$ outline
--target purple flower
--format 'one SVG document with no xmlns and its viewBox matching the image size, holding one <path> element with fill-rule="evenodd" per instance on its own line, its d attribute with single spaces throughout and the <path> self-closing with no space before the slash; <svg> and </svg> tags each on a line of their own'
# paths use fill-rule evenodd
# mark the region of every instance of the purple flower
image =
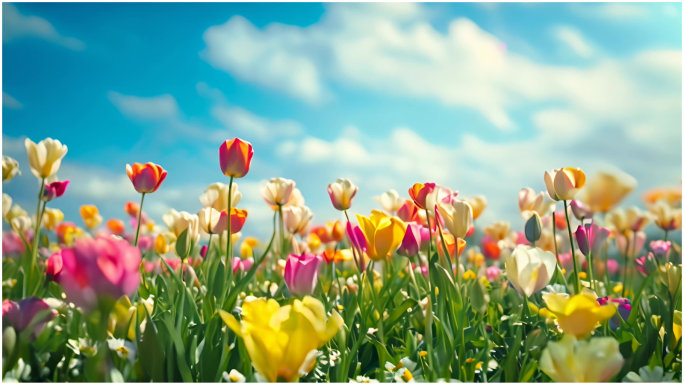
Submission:
<svg viewBox="0 0 684 384">
<path fill-rule="evenodd" d="M 623 321 L 627 321 L 631 313 L 631 304 L 629 299 L 625 298 L 618 298 L 602 297 L 597 299 L 597 302 L 602 306 L 611 303 L 617 304 L 618 308 L 617 315 L 610 319 L 610 325 L 611 329 L 615 330 L 619 326 L 620 322 L 618 315 L 622 317 Z"/>
<path fill-rule="evenodd" d="M 44 311 L 49 311 L 46 315 L 33 325 L 32 335 L 35 339 L 42 331 L 46 323 L 52 319 L 57 314 L 55 310 L 51 310 L 48 304 L 44 301 L 36 297 L 31 297 L 22 300 L 17 303 L 9 300 L 3 301 L 2 310 L 2 314 L 3 326 L 13 326 L 17 332 L 22 332 L 31 324 L 35 317 Z"/>
<path fill-rule="evenodd" d="M 584 255 L 588 255 L 588 252 L 597 253 L 604 242 L 608 237 L 610 233 L 608 229 L 600 227 L 598 225 L 591 223 L 593 224 L 586 224 L 577 228 L 575 235 L 579 248 Z"/>
<path fill-rule="evenodd" d="M 300 255 L 290 254 L 287 260 L 284 273 L 284 279 L 288 288 L 293 295 L 299 296 L 312 295 L 317 284 L 318 276 L 318 269 L 321 259 L 319 256 L 307 253 Z"/>
<path fill-rule="evenodd" d="M 46 185 L 43 192 L 42 201 L 49 202 L 55 198 L 60 197 L 65 193 L 67 187 L 70 182 L 69 179 L 65 181 L 56 181 Z"/>
</svg>

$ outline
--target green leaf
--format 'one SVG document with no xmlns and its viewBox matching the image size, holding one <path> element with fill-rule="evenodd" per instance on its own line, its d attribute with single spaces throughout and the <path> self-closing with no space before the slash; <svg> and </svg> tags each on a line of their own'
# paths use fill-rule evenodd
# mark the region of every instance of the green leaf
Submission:
<svg viewBox="0 0 684 384">
<path fill-rule="evenodd" d="M 158 337 L 158 332 L 155 324 L 152 320 L 149 315 L 145 315 L 147 320 L 145 330 L 142 336 L 142 340 L 138 344 L 138 350 L 139 356 L 145 356 L 145 364 L 142 364 L 142 368 L 152 381 L 162 382 L 167 380 L 164 374 L 164 370 L 165 354 L 164 349 Z"/>
<path fill-rule="evenodd" d="M 176 241 L 176 252 L 182 261 L 186 258 L 189 251 L 188 246 L 188 241 L 187 237 L 188 229 L 187 227 L 178 237 Z"/>
</svg>

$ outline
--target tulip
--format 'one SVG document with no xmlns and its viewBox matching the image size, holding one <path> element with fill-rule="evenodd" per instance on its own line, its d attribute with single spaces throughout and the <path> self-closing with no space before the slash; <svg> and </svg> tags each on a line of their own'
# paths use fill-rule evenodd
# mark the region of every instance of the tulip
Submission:
<svg viewBox="0 0 684 384">
<path fill-rule="evenodd" d="M 408 191 L 409 195 L 413 200 L 416 206 L 421 209 L 425 209 L 429 208 L 427 200 L 428 195 L 434 191 L 436 187 L 436 183 L 424 183 L 426 184 L 419 183 L 415 183 Z"/>
<path fill-rule="evenodd" d="M 164 222 L 177 239 L 187 229 L 187 235 L 188 249 L 190 249 L 190 244 L 196 244 L 199 240 L 200 236 L 199 229 L 199 216 L 183 211 L 179 212 L 173 209 L 162 216 Z"/>
<path fill-rule="evenodd" d="M 613 275 L 619 272 L 619 265 L 617 261 L 613 259 L 608 259 L 606 262 L 606 267 L 609 273 L 609 274 Z"/>
<path fill-rule="evenodd" d="M 530 243 L 534 243 L 540 239 L 542 234 L 542 226 L 541 219 L 537 213 L 533 212 L 531 216 L 528 218 L 524 228 L 525 237 Z"/>
<path fill-rule="evenodd" d="M 450 259 L 454 259 L 457 255 L 460 256 L 465 248 L 466 241 L 461 238 L 456 238 L 452 235 L 448 233 L 443 233 L 443 239 L 438 237 L 437 242 L 438 246 L 437 247 L 438 254 L 440 257 L 444 257 L 444 253 L 442 242 L 444 243 L 443 245 L 446 246 Z"/>
<path fill-rule="evenodd" d="M 26 330 L 30 325 L 32 328 L 31 334 L 33 339 L 39 336 L 45 326 L 51 319 L 57 315 L 56 310 L 51 310 L 49 305 L 42 299 L 35 297 L 30 297 L 17 302 L 19 303 L 8 300 L 4 300 L 2 304 L 2 316 L 3 326 L 8 325 L 13 327 L 18 333 Z M 38 322 L 33 323 L 35 318 L 41 313 L 45 313 Z"/>
<path fill-rule="evenodd" d="M 572 200 L 579 190 L 584 186 L 586 177 L 583 171 L 580 168 L 566 167 L 565 168 L 557 169 L 550 172 L 546 171 L 544 176 L 544 180 L 550 197 L 556 201 L 563 200 Z"/>
<path fill-rule="evenodd" d="M 608 212 L 623 200 L 637 185 L 637 181 L 631 176 L 617 170 L 613 172 L 607 172 L 603 171 L 592 174 L 592 176 L 587 182 L 585 187 L 581 193 L 581 199 L 588 207 L 593 212 Z"/>
<path fill-rule="evenodd" d="M 523 293 L 528 297 L 547 286 L 552 277 L 556 267 L 556 259 L 553 253 L 536 248 L 524 245 L 518 245 L 506 260 L 505 265 L 506 274 L 510 282 L 518 291 Z"/>
<path fill-rule="evenodd" d="M 231 314 L 222 310 L 218 313 L 230 329 L 243 339 L 245 347 L 255 368 L 267 381 L 274 382 L 279 380 L 291 382 L 308 373 L 315 365 L 316 351 L 331 339 L 344 323 L 341 317 L 334 309 L 330 318 L 326 319 L 326 312 L 323 303 L 307 295 L 301 300 L 296 300 L 290 305 L 280 306 L 276 300 L 249 297 L 243 302 L 240 322 Z"/>
<path fill-rule="evenodd" d="M 234 138 L 226 141 L 219 147 L 219 154 L 220 166 L 223 173 L 226 177 L 242 178 L 248 173 L 253 155 L 253 149 L 251 143 L 242 140 L 238 138 Z"/>
<path fill-rule="evenodd" d="M 534 190 L 530 188 L 522 188 L 518 195 L 518 204 L 519 210 L 524 219 L 528 219 L 531 214 L 535 212 L 541 217 L 545 216 L 551 211 L 555 204 L 553 201 L 547 200 L 547 194 L 543 192 L 536 194 Z"/>
<path fill-rule="evenodd" d="M 363 230 L 358 226 L 351 224 L 351 222 L 347 222 L 347 227 L 346 232 L 349 237 L 351 245 L 362 252 L 368 252 L 368 243 L 364 234 Z"/>
<path fill-rule="evenodd" d="M 653 215 L 649 212 L 643 211 L 636 207 L 631 207 L 626 211 L 619 209 L 614 210 L 606 215 L 606 221 L 611 228 L 616 233 L 624 233 L 627 231 L 640 231 L 646 227 L 653 219 Z"/>
<path fill-rule="evenodd" d="M 404 203 L 404 201 L 399 195 L 397 191 L 393 189 L 388 190 L 390 191 L 385 192 L 376 198 L 381 204 L 384 210 L 390 213 L 393 213 L 399 210 Z"/>
<path fill-rule="evenodd" d="M 620 371 L 624 363 L 624 359 L 620 353 L 618 341 L 611 337 L 598 337 L 587 340 L 578 340 L 571 335 L 565 335 L 559 342 L 549 342 L 543 351 L 539 363 L 540 369 L 552 379 L 557 382 L 607 382 Z"/>
<path fill-rule="evenodd" d="M 58 278 L 63 268 L 63 261 L 62 257 L 61 252 L 55 252 L 49 257 L 47 261 L 46 274 L 50 279 L 57 281 Z"/>
<path fill-rule="evenodd" d="M 570 252 L 558 254 L 558 261 L 562 268 L 569 270 L 572 268 L 574 268 L 572 255 Z M 586 261 L 586 256 L 581 253 L 580 254 L 576 254 L 578 265 L 583 265 Z"/>
<path fill-rule="evenodd" d="M 295 187 L 296 183 L 292 180 L 281 178 L 271 178 L 270 180 L 262 190 L 262 195 L 264 199 L 273 209 L 277 210 L 279 206 L 285 205 L 289 200 L 292 192 Z"/>
<path fill-rule="evenodd" d="M 171 251 L 171 246 L 176 240 L 175 235 L 171 232 L 166 231 L 160 234 L 155 238 L 154 245 L 155 252 L 160 255 L 163 255 Z"/>
<path fill-rule="evenodd" d="M 603 297 L 596 300 L 601 306 L 610 305 L 613 303 L 617 305 L 617 315 L 611 318 L 610 323 L 611 329 L 616 330 L 620 323 L 618 316 L 619 315 L 625 323 L 629 317 L 631 313 L 631 304 L 629 299 L 625 298 L 617 298 Z"/>
<path fill-rule="evenodd" d="M 20 235 L 13 231 L 7 231 L 2 233 L 2 255 L 5 257 L 19 258 L 23 254 L 26 249 L 26 246 Z"/>
<path fill-rule="evenodd" d="M 456 200 L 449 204 L 440 204 L 436 205 L 442 218 L 444 219 L 444 224 L 450 233 L 457 238 L 464 239 L 472 223 L 473 219 L 473 210 L 469 203 L 460 200 Z"/>
<path fill-rule="evenodd" d="M 80 207 L 80 214 L 86 226 L 90 229 L 92 229 L 100 225 L 103 219 L 99 212 L 98 208 L 94 205 L 84 205 Z"/>
<path fill-rule="evenodd" d="M 152 193 L 156 191 L 167 176 L 167 172 L 159 165 L 149 162 L 145 164 L 135 163 L 131 167 L 130 163 L 126 165 L 126 172 L 134 187 L 137 192 L 145 194 L 146 193 Z"/>
<path fill-rule="evenodd" d="M 52 176 L 57 173 L 61 164 L 61 161 L 67 152 L 67 147 L 58 140 L 54 140 L 50 138 L 45 139 L 36 144 L 28 138 L 25 141 L 25 146 L 27 151 L 29 163 L 32 172 L 38 179 L 44 179 Z"/>
<path fill-rule="evenodd" d="M 141 254 L 139 249 L 130 245 L 124 240 L 108 237 L 98 237 L 93 239 L 84 238 L 77 241 L 74 248 L 64 249 L 61 252 L 63 267 L 60 277 L 60 281 L 69 300 L 75 304 L 89 310 L 96 308 L 98 297 L 108 297 L 116 300 L 124 295 L 130 296 L 138 289 L 140 278 L 139 269 L 141 261 Z"/>
<path fill-rule="evenodd" d="M 487 279 L 491 282 L 493 282 L 497 280 L 501 273 L 501 269 L 497 266 L 491 266 L 486 269 L 486 273 Z"/>
<path fill-rule="evenodd" d="M 32 228 L 33 222 L 29 216 L 21 216 L 13 218 L 10 222 L 10 225 L 14 231 L 20 234 L 25 234 L 28 230 Z"/>
<path fill-rule="evenodd" d="M 337 250 L 327 249 L 323 253 L 323 259 L 329 264 L 332 262 L 337 263 L 352 260 L 353 256 L 350 249 L 341 250 Z"/>
<path fill-rule="evenodd" d="M 285 227 L 287 231 L 293 234 L 295 233 L 299 233 L 305 230 L 307 226 L 313 217 L 313 213 L 308 207 L 304 206 L 287 206 L 283 208 L 283 218 Z"/>
<path fill-rule="evenodd" d="M 112 233 L 116 235 L 121 236 L 124 234 L 125 230 L 125 225 L 123 221 L 119 219 L 109 219 L 106 224 L 109 229 Z"/>
<path fill-rule="evenodd" d="M 64 214 L 61 210 L 57 209 L 46 208 L 43 217 L 43 224 L 46 230 L 50 231 L 56 229 L 57 225 L 64 219 Z"/>
<path fill-rule="evenodd" d="M 219 234 L 226 231 L 228 223 L 227 215 L 225 211 L 220 212 L 215 209 L 211 207 L 207 207 L 197 212 L 199 228 L 203 231 L 208 234 Z"/>
<path fill-rule="evenodd" d="M 290 254 L 287 260 L 284 273 L 284 279 L 288 288 L 293 295 L 301 296 L 313 294 L 318 281 L 318 271 L 321 258 L 318 256 L 310 254 L 304 254 L 300 255 Z"/>
<path fill-rule="evenodd" d="M 233 258 L 233 273 L 236 274 L 240 271 L 244 271 L 249 270 L 253 266 L 254 260 L 254 259 L 250 257 L 245 259 L 241 259 L 241 258 L 237 257 Z"/>
<path fill-rule="evenodd" d="M 339 178 L 333 183 L 329 184 L 327 190 L 334 208 L 341 211 L 345 211 L 351 207 L 352 200 L 358 191 L 358 187 L 353 184 L 349 179 Z"/>
<path fill-rule="evenodd" d="M 477 219 L 480 216 L 487 206 L 487 201 L 485 197 L 480 195 L 481 196 L 476 196 L 465 200 L 472 207 L 473 213 L 473 220 Z"/>
<path fill-rule="evenodd" d="M 555 318 L 556 323 L 562 332 L 580 338 L 585 338 L 603 321 L 611 318 L 615 314 L 617 310 L 615 306 L 601 306 L 596 300 L 595 295 L 584 293 L 577 294 L 570 297 L 566 294 L 549 293 L 542 296 L 547 306 L 546 310 L 539 313 L 548 317 Z"/>
<path fill-rule="evenodd" d="M 82 237 L 83 233 L 82 229 L 78 228 L 73 222 L 63 222 L 59 224 L 55 230 L 58 240 L 59 244 L 64 244 L 68 246 L 71 246 L 77 238 Z"/>
<path fill-rule="evenodd" d="M 53 182 L 49 184 L 45 185 L 43 192 L 42 199 L 44 202 L 48 202 L 54 199 L 54 198 L 61 197 L 64 193 L 70 181 L 67 180 L 62 182 L 58 181 Z"/>
<path fill-rule="evenodd" d="M 407 222 L 418 222 L 420 218 L 419 217 L 419 207 L 412 202 L 414 201 L 406 199 L 403 204 L 397 211 L 397 215 L 402 221 Z"/>
<path fill-rule="evenodd" d="M 7 194 L 3 193 L 2 196 L 2 218 L 6 218 L 12 207 L 12 198 Z"/>
<path fill-rule="evenodd" d="M 231 210 L 230 227 L 231 235 L 235 234 L 241 231 L 248 215 L 248 212 L 249 211 L 235 208 L 232 208 Z"/>
<path fill-rule="evenodd" d="M 3 172 L 2 177 L 3 182 L 8 181 L 15 177 L 17 174 L 21 174 L 18 162 L 14 159 L 8 156 L 2 156 L 2 168 Z"/>
<path fill-rule="evenodd" d="M 484 228 L 485 235 L 489 236 L 492 240 L 499 241 L 506 239 L 510 233 L 510 222 L 499 221 L 495 222 Z"/>
<path fill-rule="evenodd" d="M 682 190 L 680 186 L 676 188 L 657 188 L 646 191 L 643 196 L 643 201 L 648 205 L 653 204 L 659 201 L 664 201 L 673 207 L 677 206 L 681 206 L 682 200 Z"/>
<path fill-rule="evenodd" d="M 670 262 L 660 266 L 658 271 L 659 273 L 658 277 L 660 282 L 669 290 L 671 297 L 676 297 L 677 293 L 681 292 L 680 289 L 682 278 L 682 264 L 676 265 Z"/>
<path fill-rule="evenodd" d="M 305 200 L 301 192 L 298 188 L 295 187 L 292 192 L 288 201 L 284 206 L 290 206 L 297 207 L 304 206 L 305 204 Z"/>
<path fill-rule="evenodd" d="M 211 207 L 220 212 L 227 211 L 228 207 L 228 190 L 229 186 L 223 183 L 217 182 L 208 186 L 199 198 L 204 207 Z M 233 183 L 230 188 L 231 194 L 231 208 L 236 207 L 243 195 L 239 192 L 237 183 Z"/>
<path fill-rule="evenodd" d="M 570 203 L 570 207 L 573 214 L 577 220 L 589 219 L 593 217 L 593 213 L 587 205 L 578 200 L 572 200 Z"/>
<path fill-rule="evenodd" d="M 243 241 L 240 247 L 240 254 L 243 259 L 245 259 L 249 257 L 252 257 L 254 253 L 254 248 L 259 244 L 258 239 L 257 239 L 253 237 L 248 237 L 243 240 Z"/>
<path fill-rule="evenodd" d="M 585 255 L 588 255 L 590 251 L 593 254 L 597 254 L 605 241 L 610 234 L 609 230 L 593 223 L 579 226 L 578 227 L 575 233 L 576 240 L 581 252 Z"/>
<path fill-rule="evenodd" d="M 656 240 L 655 241 L 651 241 L 649 245 L 653 252 L 655 256 L 663 256 L 667 255 L 672 244 L 670 241 Z"/>
<path fill-rule="evenodd" d="M 655 224 L 665 231 L 676 230 L 682 228 L 682 212 L 681 208 L 675 209 L 662 200 L 649 207 L 649 211 L 653 214 Z"/>
<path fill-rule="evenodd" d="M 497 242 L 492 239 L 492 238 L 488 236 L 484 236 L 481 243 L 482 253 L 488 258 L 494 260 L 498 260 L 501 254 L 501 250 Z"/>
<path fill-rule="evenodd" d="M 419 251 L 421 246 L 421 239 L 420 228 L 423 227 L 416 223 L 412 222 L 407 225 L 406 231 L 401 244 L 398 250 L 398 253 L 405 256 L 412 256 L 417 255 Z"/>
<path fill-rule="evenodd" d="M 311 233 L 315 234 L 319 239 L 323 243 L 339 242 L 343 240 L 345 235 L 345 230 L 343 224 L 338 220 L 332 222 L 327 222 L 325 226 L 317 226 L 311 229 Z"/>
<path fill-rule="evenodd" d="M 625 255 L 630 258 L 634 258 L 638 256 L 642 251 L 646 241 L 647 236 L 645 232 L 641 231 L 637 232 L 636 234 L 630 230 L 629 230 L 622 234 L 618 234 L 616 237 L 616 244 L 619 251 Z"/>
<path fill-rule="evenodd" d="M 361 216 L 357 214 L 359 225 L 368 244 L 366 252 L 371 259 L 377 261 L 386 259 L 398 248 L 402 241 L 406 230 L 406 224 L 396 217 L 390 217 L 378 210 L 372 210 L 370 217 Z"/>
</svg>

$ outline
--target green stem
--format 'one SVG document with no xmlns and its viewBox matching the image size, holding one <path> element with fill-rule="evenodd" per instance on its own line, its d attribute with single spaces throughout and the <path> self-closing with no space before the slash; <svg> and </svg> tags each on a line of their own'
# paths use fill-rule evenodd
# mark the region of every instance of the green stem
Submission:
<svg viewBox="0 0 684 384">
<path fill-rule="evenodd" d="M 42 213 L 44 212 L 45 202 L 43 202 L 42 198 L 45 188 L 46 179 L 42 177 L 40 190 L 38 196 L 38 202 L 36 210 L 36 221 L 34 227 L 33 242 L 31 250 L 31 256 L 28 265 L 29 265 L 28 269 L 25 273 L 23 281 L 23 290 L 24 296 L 25 298 L 29 284 L 29 280 L 32 280 L 33 271 L 36 263 L 40 234 L 40 229 L 42 222 Z"/>
<path fill-rule="evenodd" d="M 285 258 L 285 243 L 284 224 L 284 220 L 282 210 L 282 205 L 278 204 L 279 223 L 280 241 L 280 247 L 281 258 Z"/>
<path fill-rule="evenodd" d="M 591 249 L 589 249 L 587 257 L 588 272 L 589 276 L 590 286 L 595 293 L 597 289 L 594 279 L 593 270 L 593 261 Z"/>
<path fill-rule="evenodd" d="M 434 293 L 431 287 L 431 270 L 432 264 L 431 257 L 432 235 L 430 219 L 429 211 L 425 208 L 427 223 L 427 227 L 429 235 L 429 242 L 427 250 L 427 259 L 428 263 L 427 267 L 428 277 L 428 285 L 430 293 L 430 296 L 434 298 Z"/>
<path fill-rule="evenodd" d="M 556 236 L 555 213 L 556 212 L 552 212 L 552 225 L 554 245 L 555 254 L 557 263 L 556 262 L 556 267 L 557 273 L 562 279 L 564 285 L 569 292 L 568 285 L 568 284 L 564 274 L 562 272 L 560 261 L 558 254 L 558 249 Z"/>
<path fill-rule="evenodd" d="M 134 247 L 135 245 L 137 248 L 139 236 L 141 224 L 141 220 L 142 216 L 144 199 L 146 193 L 144 191 L 142 194 L 137 223 L 136 235 L 134 243 Z"/>
<path fill-rule="evenodd" d="M 579 277 L 579 270 L 575 253 L 575 249 L 574 244 L 572 237 L 572 231 L 570 226 L 570 222 L 568 213 L 567 200 L 563 200 L 564 206 L 564 212 L 566 220 L 569 240 L 571 247 L 572 256 L 573 264 L 575 279 L 574 285 L 575 290 L 575 294 L 579 294 L 581 285 Z"/>
<path fill-rule="evenodd" d="M 225 281 L 229 281 L 232 280 L 232 267 L 233 263 L 232 256 L 232 235 L 231 226 L 232 194 L 232 188 L 234 176 L 230 177 L 228 192 L 227 218 L 228 222 L 227 229 L 227 238 L 226 261 L 226 265 L 224 270 L 226 277 Z M 230 282 L 226 289 L 230 288 Z"/>
</svg>

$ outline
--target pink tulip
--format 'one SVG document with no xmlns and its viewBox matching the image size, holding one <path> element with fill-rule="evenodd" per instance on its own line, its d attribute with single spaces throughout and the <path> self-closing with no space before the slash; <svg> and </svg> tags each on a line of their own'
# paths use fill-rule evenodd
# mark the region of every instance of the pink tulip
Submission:
<svg viewBox="0 0 684 384">
<path fill-rule="evenodd" d="M 347 228 L 346 232 L 349 237 L 351 244 L 355 247 L 363 252 L 367 252 L 367 241 L 360 227 L 356 225 L 351 224 L 351 222 L 347 222 Z"/>
<path fill-rule="evenodd" d="M 141 250 L 142 252 L 146 252 L 152 249 L 152 248 L 154 244 L 155 238 L 151 236 L 141 236 L 139 239 L 138 246 Z"/>
<path fill-rule="evenodd" d="M 60 197 L 65 193 L 67 187 L 70 182 L 69 179 L 65 181 L 56 181 L 46 185 L 43 192 L 42 201 L 49 202 L 55 198 Z"/>
<path fill-rule="evenodd" d="M 419 207 L 414 204 L 412 200 L 405 200 L 405 203 L 399 208 L 397 212 L 397 216 L 403 221 L 407 223 L 410 222 L 415 222 L 419 221 Z"/>
<path fill-rule="evenodd" d="M 422 240 L 420 230 L 422 226 L 414 222 L 408 224 L 403 240 L 398 250 L 399 254 L 407 256 L 414 256 L 419 252 Z"/>
<path fill-rule="evenodd" d="M 206 258 L 207 250 L 208 252 L 208 246 L 204 244 L 200 250 L 200 255 L 203 259 Z"/>
<path fill-rule="evenodd" d="M 574 216 L 579 220 L 585 219 L 589 219 L 593 217 L 593 214 L 587 205 L 578 200 L 572 200 L 570 203 L 570 207 Z"/>
<path fill-rule="evenodd" d="M 651 241 L 649 245 L 653 252 L 655 256 L 662 256 L 667 254 L 671 246 L 671 241 L 655 240 L 655 241 Z"/>
<path fill-rule="evenodd" d="M 140 250 L 124 240 L 111 237 L 98 237 L 93 239 L 83 238 L 78 240 L 74 248 L 61 250 L 63 267 L 60 277 L 60 282 L 63 286 L 68 299 L 87 310 L 95 309 L 99 297 L 108 297 L 117 299 L 124 295 L 131 295 L 137 290 L 140 279 L 139 268 L 141 261 Z"/>
<path fill-rule="evenodd" d="M 288 288 L 293 295 L 299 296 L 312 295 L 317 284 L 319 264 L 321 260 L 319 256 L 310 254 L 304 254 L 300 255 L 290 254 L 288 257 L 284 273 L 284 279 Z"/>
<path fill-rule="evenodd" d="M 527 239 L 525 235 L 524 231 L 520 231 L 516 232 L 516 239 L 515 244 L 518 245 L 531 245 L 531 244 Z"/>
<path fill-rule="evenodd" d="M 421 249 L 423 251 L 427 251 L 427 250 L 430 245 L 430 231 L 427 227 L 420 225 L 419 231 L 420 229 Z"/>
<path fill-rule="evenodd" d="M 44 301 L 36 297 L 31 297 L 22 300 L 17 303 L 9 300 L 4 300 L 2 308 L 2 318 L 3 326 L 8 325 L 14 327 L 16 331 L 21 332 L 27 328 L 38 314 L 44 311 L 49 311 L 48 315 L 44 317 L 39 321 L 33 325 L 32 336 L 35 338 L 41 333 L 44 327 L 57 313 L 55 310 L 51 310 L 48 304 Z"/>
<path fill-rule="evenodd" d="M 608 229 L 600 227 L 597 225 L 592 223 L 579 226 L 578 227 L 575 233 L 576 240 L 581 252 L 586 256 L 590 250 L 594 255 L 599 251 L 604 242 L 608 237 L 610 233 Z"/>
<path fill-rule="evenodd" d="M 2 255 L 14 258 L 19 258 L 24 252 L 26 248 L 25 244 L 21 238 L 16 232 L 12 231 L 7 231 L 2 234 Z"/>
<path fill-rule="evenodd" d="M 617 261 L 613 259 L 608 259 L 606 262 L 606 266 L 608 270 L 608 272 L 612 275 L 616 274 L 619 270 L 619 265 Z"/>
<path fill-rule="evenodd" d="M 497 280 L 501 273 L 501 269 L 499 267 L 495 266 L 491 266 L 486 269 L 486 273 L 487 279 L 491 282 L 493 282 Z"/>
<path fill-rule="evenodd" d="M 245 259 L 242 259 L 238 257 L 234 257 L 233 260 L 233 273 L 236 274 L 240 271 L 245 272 L 243 271 L 248 271 L 252 267 L 254 263 L 254 259 L 250 257 Z"/>
<path fill-rule="evenodd" d="M 63 261 L 62 257 L 61 252 L 55 252 L 48 258 L 47 263 L 46 273 L 49 278 L 55 281 L 58 281 L 58 278 L 63 268 Z"/>
</svg>

